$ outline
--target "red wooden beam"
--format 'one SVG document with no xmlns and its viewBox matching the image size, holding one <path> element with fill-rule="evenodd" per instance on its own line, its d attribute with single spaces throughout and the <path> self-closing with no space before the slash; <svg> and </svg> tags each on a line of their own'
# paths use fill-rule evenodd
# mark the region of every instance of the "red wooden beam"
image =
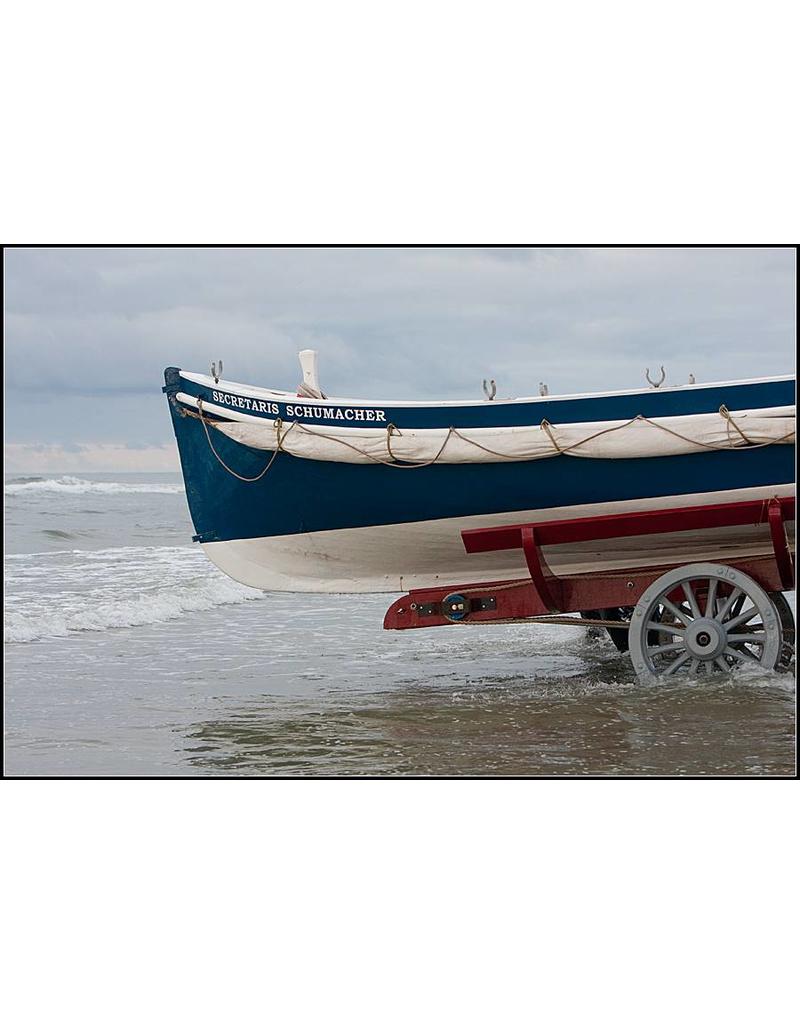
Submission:
<svg viewBox="0 0 800 1024">
<path fill-rule="evenodd" d="M 551 571 L 537 543 L 536 530 L 531 526 L 522 526 L 521 531 L 521 542 L 527 565 L 533 585 L 547 611 L 554 612 L 562 610 L 563 597 L 560 593 L 556 594 L 558 581 Z"/>
<path fill-rule="evenodd" d="M 607 515 L 461 531 L 466 552 L 472 553 L 523 548 L 522 529 L 533 528 L 537 545 L 551 545 L 636 536 L 735 526 L 766 524 L 769 520 L 769 508 L 777 501 L 783 521 L 795 519 L 795 499 L 791 497 L 769 499 Z"/>
<path fill-rule="evenodd" d="M 776 562 L 784 590 L 791 590 L 794 585 L 794 565 L 792 555 L 789 549 L 785 528 L 785 520 L 782 507 L 776 502 L 771 502 L 768 511 L 770 531 Z"/>
</svg>

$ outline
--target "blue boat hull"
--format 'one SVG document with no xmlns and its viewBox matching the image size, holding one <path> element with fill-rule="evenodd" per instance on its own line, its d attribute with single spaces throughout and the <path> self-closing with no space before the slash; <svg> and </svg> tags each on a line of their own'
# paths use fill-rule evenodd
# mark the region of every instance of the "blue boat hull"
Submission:
<svg viewBox="0 0 800 1024">
<path fill-rule="evenodd" d="M 202 423 L 195 417 L 183 415 L 178 402 L 169 401 L 196 539 L 219 566 L 241 581 L 267 589 L 390 590 L 427 583 L 456 568 L 454 546 L 446 557 L 426 548 L 424 530 L 409 528 L 437 522 L 436 536 L 443 539 L 442 524 L 451 523 L 456 546 L 463 525 L 495 525 L 534 513 L 539 520 L 565 514 L 653 507 L 790 493 L 795 478 L 793 444 L 645 459 L 585 459 L 563 456 L 538 461 L 439 465 L 410 468 L 317 461 L 278 453 L 262 479 L 245 483 L 226 470 L 212 453 Z M 625 398 L 624 409 L 618 398 L 550 402 L 547 416 L 575 423 L 582 414 L 594 419 L 633 416 L 647 405 L 646 415 L 686 413 L 690 395 L 693 412 L 709 412 L 725 402 L 731 409 L 793 403 L 794 391 L 785 381 L 713 391 L 684 391 Z M 273 457 L 270 452 L 252 450 L 215 431 L 214 445 L 221 459 L 241 477 L 256 477 Z M 514 570 L 512 563 L 477 564 L 474 560 L 457 568 L 468 580 L 479 568 L 490 576 Z M 391 570 L 380 572 L 380 551 L 371 549 L 383 542 Z M 487 402 L 463 415 L 499 415 Z M 168 371 L 166 391 L 173 400 L 178 386 Z M 251 572 L 243 566 L 255 557 L 262 567 Z M 281 567 L 272 575 L 270 550 Z M 576 409 L 579 402 L 595 402 L 593 409 Z M 358 552 L 370 546 L 369 560 Z M 394 409 L 393 416 L 414 411 Z"/>
</svg>

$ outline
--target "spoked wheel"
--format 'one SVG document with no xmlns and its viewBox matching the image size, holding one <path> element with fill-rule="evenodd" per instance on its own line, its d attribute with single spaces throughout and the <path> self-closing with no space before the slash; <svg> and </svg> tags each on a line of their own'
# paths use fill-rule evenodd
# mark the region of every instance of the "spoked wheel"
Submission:
<svg viewBox="0 0 800 1024">
<path fill-rule="evenodd" d="M 778 609 L 768 594 L 746 574 L 727 566 L 700 562 L 667 572 L 647 589 L 635 607 L 629 632 L 631 658 L 638 676 L 645 681 L 660 681 L 684 676 L 703 677 L 729 672 L 742 665 L 755 665 L 771 670 L 777 667 L 783 655 L 783 628 Z"/>
<path fill-rule="evenodd" d="M 780 657 L 776 668 L 780 671 L 785 671 L 789 669 L 794 659 L 795 649 L 795 623 L 792 611 L 783 593 L 779 592 L 773 592 L 769 595 L 776 608 L 782 629 L 782 648 Z"/>
</svg>

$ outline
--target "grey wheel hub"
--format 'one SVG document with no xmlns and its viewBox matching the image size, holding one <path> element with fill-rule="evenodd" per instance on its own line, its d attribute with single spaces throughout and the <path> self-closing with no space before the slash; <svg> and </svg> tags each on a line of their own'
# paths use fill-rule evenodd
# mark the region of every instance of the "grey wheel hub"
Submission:
<svg viewBox="0 0 800 1024">
<path fill-rule="evenodd" d="M 685 630 L 685 641 L 686 650 L 690 652 L 693 657 L 703 660 L 713 660 L 722 654 L 727 645 L 727 632 L 721 623 L 712 618 L 703 617 L 693 621 Z"/>
</svg>

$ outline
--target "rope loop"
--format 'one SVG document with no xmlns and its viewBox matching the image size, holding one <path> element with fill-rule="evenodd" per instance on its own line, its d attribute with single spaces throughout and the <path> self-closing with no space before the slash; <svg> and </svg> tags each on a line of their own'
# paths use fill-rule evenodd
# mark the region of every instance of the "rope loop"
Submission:
<svg viewBox="0 0 800 1024">
<path fill-rule="evenodd" d="M 264 468 L 257 476 L 251 477 L 244 477 L 229 467 L 224 461 L 216 450 L 212 441 L 205 416 L 203 414 L 203 399 L 198 397 L 197 401 L 198 417 L 202 423 L 209 446 L 216 459 L 228 473 L 240 481 L 249 483 L 256 482 L 264 477 L 274 462 L 281 448 L 280 437 L 279 438 L 279 444 Z"/>
<path fill-rule="evenodd" d="M 387 424 L 386 431 L 386 442 L 387 454 L 392 463 L 397 461 L 391 449 L 391 438 L 397 431 L 398 433 L 396 426 L 391 422 Z"/>
<path fill-rule="evenodd" d="M 729 442 L 731 441 L 731 434 L 730 430 L 731 426 L 735 429 L 746 444 L 754 443 L 746 436 L 732 416 L 727 408 L 724 404 L 720 406 L 719 413 L 726 422 L 727 431 Z M 733 448 L 733 443 L 730 444 Z"/>
<path fill-rule="evenodd" d="M 547 435 L 554 447 L 557 453 L 562 454 L 563 450 L 556 439 L 552 430 L 552 426 L 546 418 L 541 421 L 540 427 Z"/>
</svg>

